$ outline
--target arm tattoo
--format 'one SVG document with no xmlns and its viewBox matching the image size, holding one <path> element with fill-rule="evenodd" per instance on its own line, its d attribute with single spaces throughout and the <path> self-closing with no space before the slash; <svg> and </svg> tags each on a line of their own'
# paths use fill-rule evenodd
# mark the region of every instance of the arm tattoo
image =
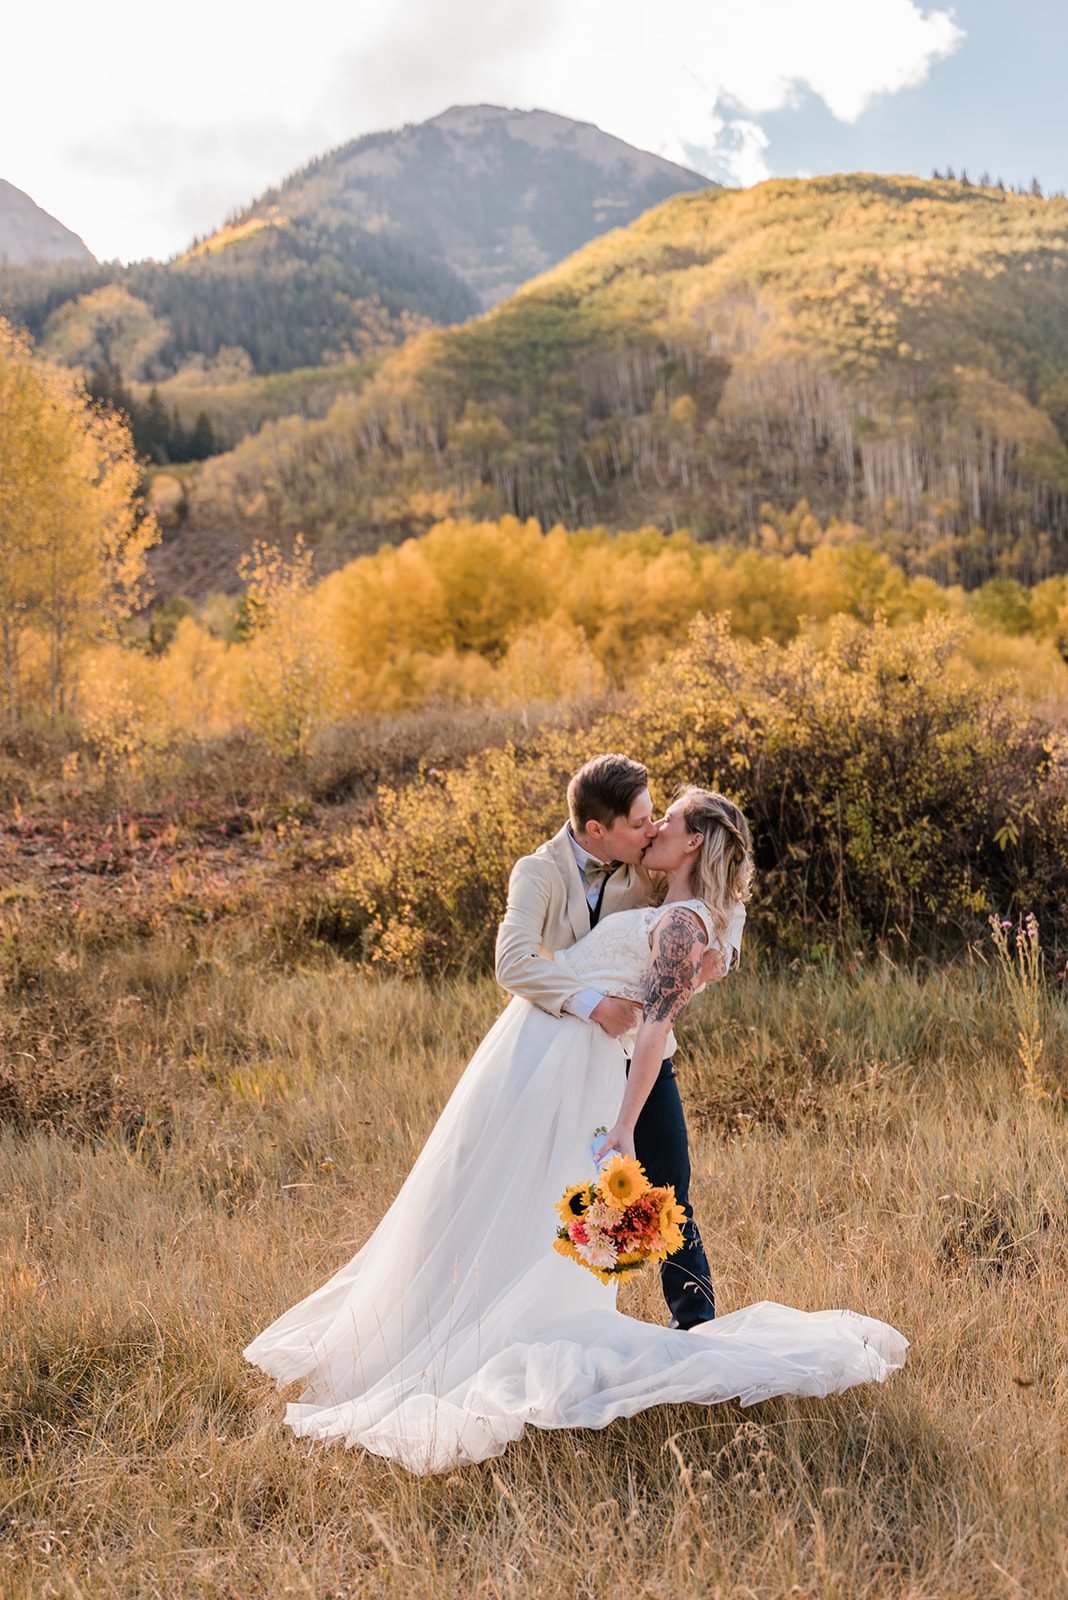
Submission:
<svg viewBox="0 0 1068 1600">
<path fill-rule="evenodd" d="M 655 952 L 647 983 L 644 1010 L 645 1020 L 672 1022 L 698 986 L 702 957 L 708 942 L 707 935 L 698 918 L 684 908 L 667 914 L 657 931 Z"/>
</svg>

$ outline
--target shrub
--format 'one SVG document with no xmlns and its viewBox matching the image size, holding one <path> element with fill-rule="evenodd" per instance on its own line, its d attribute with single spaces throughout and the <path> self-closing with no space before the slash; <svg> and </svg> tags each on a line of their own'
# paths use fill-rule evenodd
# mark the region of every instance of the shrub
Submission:
<svg viewBox="0 0 1068 1600">
<path fill-rule="evenodd" d="M 489 959 L 512 862 L 554 831 L 564 819 L 566 776 L 588 755 L 600 749 L 624 748 L 648 764 L 659 801 L 684 780 L 724 789 L 745 808 L 756 838 L 759 891 L 751 914 L 764 940 L 791 951 L 838 942 L 886 941 L 932 949 L 976 935 L 989 908 L 1021 898 L 1039 911 L 1062 903 L 1068 888 L 1068 806 L 1056 753 L 1019 711 L 1009 683 L 979 680 L 959 656 L 960 632 L 942 618 L 896 629 L 837 621 L 821 644 L 812 637 L 759 645 L 732 637 L 726 619 L 695 622 L 687 642 L 641 682 L 630 709 L 602 716 L 589 729 L 544 735 L 530 747 L 485 752 L 444 777 L 428 771 L 407 787 L 381 789 L 377 820 L 350 840 L 348 861 L 335 882 L 335 919 L 371 958 L 405 970 L 435 971 Z"/>
<path fill-rule="evenodd" d="M 725 789 L 744 806 L 756 836 L 763 905 L 762 925 L 787 941 L 818 936 L 897 938 L 901 943 L 964 937 L 979 931 L 990 904 L 1007 902 L 1042 861 L 1047 892 L 1063 892 L 1064 872 L 1056 861 L 1064 820 L 1047 745 L 1018 710 L 1009 680 L 980 681 L 958 656 L 965 635 L 947 619 L 931 618 L 911 628 L 864 627 L 839 617 L 821 646 L 809 636 L 779 646 L 736 639 L 723 619 L 697 621 L 686 646 L 646 680 L 624 739 L 654 771 Z"/>
<path fill-rule="evenodd" d="M 565 791 L 568 774 L 581 760 L 575 735 L 553 734 L 532 751 L 511 745 L 479 755 L 452 773 L 425 769 L 416 781 L 404 787 L 379 790 L 378 822 L 349 836 L 349 860 L 336 877 L 333 903 L 338 929 L 358 941 L 367 957 L 408 973 L 453 970 L 488 964 L 513 862 L 559 828 L 566 817 Z"/>
</svg>

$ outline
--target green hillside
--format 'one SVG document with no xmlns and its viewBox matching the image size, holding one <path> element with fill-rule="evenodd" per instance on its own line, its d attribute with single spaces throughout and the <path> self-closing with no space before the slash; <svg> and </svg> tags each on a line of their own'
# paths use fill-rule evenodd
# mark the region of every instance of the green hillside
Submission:
<svg viewBox="0 0 1068 1600">
<path fill-rule="evenodd" d="M 191 360 L 210 360 L 235 347 L 246 353 L 257 373 L 281 372 L 308 365 L 343 360 L 429 324 L 463 320 L 477 307 L 474 296 L 450 268 L 401 233 L 374 232 L 329 211 L 293 219 L 268 208 L 257 226 L 228 226 L 174 261 L 40 268 L 0 266 L 0 311 L 25 327 L 56 359 L 90 367 L 113 356 L 116 293 L 124 295 L 124 318 L 153 325 L 155 337 L 122 372 L 127 381 L 165 378 Z"/>
<path fill-rule="evenodd" d="M 878 535 L 911 567 L 971 583 L 1003 570 L 1032 581 L 1068 562 L 1068 204 L 942 180 L 856 175 L 769 182 L 743 192 L 712 189 L 671 199 L 625 228 L 599 238 L 475 323 L 420 335 L 387 359 L 359 394 L 345 396 L 318 422 L 280 421 L 204 468 L 195 496 L 192 542 L 223 522 L 257 533 L 302 529 L 327 538 L 331 560 L 423 529 L 445 506 L 464 513 L 533 515 L 545 522 L 686 525 L 705 537 L 756 537 L 764 503 L 787 507 L 804 497 L 820 516 L 853 519 Z"/>
</svg>

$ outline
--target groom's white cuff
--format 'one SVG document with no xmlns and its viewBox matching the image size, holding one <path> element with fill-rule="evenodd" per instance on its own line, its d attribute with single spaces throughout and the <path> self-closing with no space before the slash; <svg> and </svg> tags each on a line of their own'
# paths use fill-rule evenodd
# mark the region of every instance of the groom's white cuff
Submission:
<svg viewBox="0 0 1068 1600">
<path fill-rule="evenodd" d="M 605 996 L 593 988 L 586 988 L 571 996 L 564 1003 L 562 1009 L 584 1020 L 589 1020 L 593 1011 Z"/>
</svg>

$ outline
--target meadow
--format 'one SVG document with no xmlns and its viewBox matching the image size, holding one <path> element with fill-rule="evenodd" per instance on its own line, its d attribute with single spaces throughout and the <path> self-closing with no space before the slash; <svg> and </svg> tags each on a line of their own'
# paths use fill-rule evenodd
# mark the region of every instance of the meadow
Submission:
<svg viewBox="0 0 1068 1600">
<path fill-rule="evenodd" d="M 1068 1207 L 1064 1104 L 1068 1009 L 1052 971 L 1038 994 L 1045 1052 L 1026 1091 L 1012 994 L 987 942 L 939 965 L 839 954 L 789 961 L 762 948 L 758 926 L 742 969 L 697 1002 L 682 1029 L 679 1063 L 694 1152 L 694 1194 L 723 1310 L 761 1299 L 861 1309 L 897 1324 L 913 1342 L 907 1367 L 885 1385 L 822 1400 L 657 1409 L 599 1432 L 530 1432 L 496 1461 L 424 1479 L 368 1454 L 296 1440 L 280 1425 L 284 1397 L 239 1355 L 251 1335 L 355 1252 L 393 1196 L 502 995 L 484 975 L 408 979 L 358 966 L 314 937 L 308 921 L 257 878 L 251 900 L 210 918 L 178 899 L 135 939 L 124 935 L 117 881 L 115 921 L 27 917 L 5 902 L 0 1158 L 3 1379 L 0 1389 L 0 1593 L 14 1597 L 342 1595 L 835 1597 L 841 1599 L 1055 1596 L 1068 1580 L 1068 1454 L 1064 1432 Z M 631 1315 L 666 1320 L 653 1277 L 624 1286 L 620 1303 Z"/>
<path fill-rule="evenodd" d="M 534 523 L 443 521 L 426 538 L 315 579 L 307 550 L 256 546 L 240 596 L 142 613 L 139 599 L 153 527 L 129 492 L 130 438 L 12 340 L 0 368 L 29 439 L 55 446 L 55 474 L 19 480 L 0 579 L 4 720 L 0 745 L 0 1593 L 6 1597 L 603 1596 L 947 1600 L 1058 1595 L 1068 1582 L 1066 1403 L 1068 1190 L 1064 909 L 1068 901 L 1065 579 L 946 588 L 895 565 L 852 527 L 770 512 L 760 548 L 718 551 L 680 534 L 541 531 Z M 594 749 L 639 752 L 662 804 L 680 779 L 729 790 L 754 824 L 759 876 L 744 967 L 697 1004 L 681 1031 L 680 1078 L 692 1128 L 696 1205 L 723 1310 L 760 1300 L 859 1309 L 894 1323 L 913 1341 L 909 1365 L 886 1385 L 825 1400 L 658 1409 L 596 1433 L 531 1433 L 495 1462 L 422 1480 L 379 1458 L 293 1439 L 281 1426 L 283 1399 L 239 1354 L 255 1333 L 352 1255 L 389 1204 L 501 999 L 486 964 L 512 861 L 558 827 L 566 776 Z M 1011 932 L 1037 913 L 1042 961 L 1016 969 Z M 626 1311 L 666 1320 L 653 1278 L 623 1286 Z M 1005 960 L 992 944 L 989 915 L 1011 923 Z"/>
</svg>

